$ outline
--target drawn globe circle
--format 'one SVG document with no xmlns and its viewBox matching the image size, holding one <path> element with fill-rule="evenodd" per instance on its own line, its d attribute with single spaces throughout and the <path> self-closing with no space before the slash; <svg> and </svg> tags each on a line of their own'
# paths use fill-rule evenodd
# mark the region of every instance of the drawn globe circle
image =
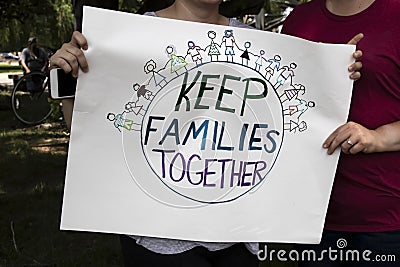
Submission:
<svg viewBox="0 0 400 267">
<path fill-rule="evenodd" d="M 142 123 L 141 142 L 143 155 L 154 177 L 147 177 L 138 183 L 146 183 L 146 179 L 158 179 L 160 185 L 170 190 L 185 201 L 189 200 L 199 203 L 220 203 L 232 201 L 245 195 L 264 181 L 273 167 L 279 153 L 283 138 L 283 120 L 281 103 L 271 84 L 259 73 L 248 67 L 238 64 L 223 62 L 211 62 L 193 68 L 179 75 L 171 76 L 167 84 L 158 90 L 148 107 Z M 151 195 L 162 201 L 168 202 L 165 196 L 157 196 L 157 190 L 148 189 Z M 266 92 L 266 96 L 260 96 Z"/>
</svg>

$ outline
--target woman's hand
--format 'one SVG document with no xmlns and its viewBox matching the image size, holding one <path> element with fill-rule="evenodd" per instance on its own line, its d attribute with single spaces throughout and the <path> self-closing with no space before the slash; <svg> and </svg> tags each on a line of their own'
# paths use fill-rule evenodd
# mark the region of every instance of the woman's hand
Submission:
<svg viewBox="0 0 400 267">
<path fill-rule="evenodd" d="M 87 61 L 84 54 L 82 50 L 87 50 L 88 46 L 86 38 L 80 32 L 76 31 L 72 34 L 71 41 L 63 44 L 61 48 L 50 58 L 50 68 L 58 67 L 63 69 L 67 73 L 72 72 L 72 76 L 76 77 L 78 76 L 79 68 L 84 72 L 87 72 L 89 69 Z"/>
<path fill-rule="evenodd" d="M 394 151 L 400 151 L 400 121 L 395 122 L 383 125 L 375 129 L 369 129 L 357 123 L 350 121 L 336 129 L 325 141 L 323 145 L 329 155 L 333 153 L 336 148 L 340 147 L 343 153 L 350 154 L 355 154 L 361 152 L 366 153 L 370 153 Z"/>
<path fill-rule="evenodd" d="M 340 147 L 343 153 L 350 154 L 355 154 L 361 152 L 367 152 L 373 150 L 372 147 L 374 143 L 374 139 L 376 138 L 374 131 L 370 130 L 359 124 L 354 122 L 347 122 L 347 123 L 337 128 L 323 143 L 323 147 L 327 149 L 327 152 L 330 156 L 336 149 L 336 148 Z"/>
<path fill-rule="evenodd" d="M 351 80 L 356 80 L 360 79 L 361 75 L 360 71 L 362 67 L 362 63 L 358 60 L 362 57 L 362 51 L 360 50 L 358 50 L 353 53 L 353 57 L 355 60 L 355 62 L 348 67 L 349 72 L 351 72 L 350 76 L 349 76 Z M 348 43 L 348 44 L 357 45 L 358 43 L 364 36 L 362 33 L 359 33 L 351 39 Z"/>
</svg>

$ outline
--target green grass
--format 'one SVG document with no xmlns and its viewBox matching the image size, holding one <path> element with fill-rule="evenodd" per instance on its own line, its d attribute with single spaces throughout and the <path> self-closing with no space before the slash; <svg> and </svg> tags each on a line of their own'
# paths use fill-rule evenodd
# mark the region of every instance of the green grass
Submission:
<svg viewBox="0 0 400 267">
<path fill-rule="evenodd" d="M 49 122 L 33 127 L 27 127 L 18 122 L 13 116 L 8 104 L 7 94 L 3 92 L 0 96 L 0 267 L 19 266 L 123 266 L 122 262 L 118 237 L 115 235 L 66 231 L 60 231 L 59 229 L 67 154 L 68 138 L 64 124 L 60 122 Z"/>
<path fill-rule="evenodd" d="M 11 72 L 21 72 L 22 74 L 22 70 L 21 66 L 17 65 L 12 65 L 5 63 L 0 63 L 0 73 Z"/>
</svg>

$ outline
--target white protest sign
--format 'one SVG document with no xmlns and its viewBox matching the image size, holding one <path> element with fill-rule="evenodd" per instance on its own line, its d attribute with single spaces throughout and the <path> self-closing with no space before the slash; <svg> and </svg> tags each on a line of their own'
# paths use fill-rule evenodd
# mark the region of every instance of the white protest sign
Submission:
<svg viewBox="0 0 400 267">
<path fill-rule="evenodd" d="M 347 66 L 351 64 L 354 46 L 315 43 L 288 36 L 255 30 L 179 21 L 124 13 L 93 8 L 85 8 L 84 29 L 89 45 L 86 55 L 90 70 L 80 74 L 74 111 L 61 225 L 61 229 L 118 233 L 167 238 L 218 242 L 261 241 L 315 243 L 320 238 L 339 153 L 328 156 L 322 146 L 323 141 L 337 127 L 346 121 L 350 100 L 352 83 L 348 77 Z"/>
</svg>

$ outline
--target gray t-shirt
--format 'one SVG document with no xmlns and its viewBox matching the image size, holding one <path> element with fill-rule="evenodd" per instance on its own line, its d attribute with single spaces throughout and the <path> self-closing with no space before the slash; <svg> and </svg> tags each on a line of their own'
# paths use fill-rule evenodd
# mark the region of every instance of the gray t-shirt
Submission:
<svg viewBox="0 0 400 267">
<path fill-rule="evenodd" d="M 190 241 L 170 239 L 148 237 L 130 236 L 135 239 L 137 244 L 141 245 L 146 248 L 154 252 L 162 254 L 178 254 L 196 247 L 201 246 L 206 248 L 210 251 L 215 251 L 227 248 L 235 244 L 236 243 L 226 243 L 206 242 Z M 230 18 L 229 26 L 235 27 L 246 28 L 253 28 L 235 19 Z M 256 254 L 259 249 L 259 243 L 244 243 L 246 247 L 251 253 Z M 158 16 L 153 12 L 148 12 L 143 15 L 154 16 Z"/>
</svg>

